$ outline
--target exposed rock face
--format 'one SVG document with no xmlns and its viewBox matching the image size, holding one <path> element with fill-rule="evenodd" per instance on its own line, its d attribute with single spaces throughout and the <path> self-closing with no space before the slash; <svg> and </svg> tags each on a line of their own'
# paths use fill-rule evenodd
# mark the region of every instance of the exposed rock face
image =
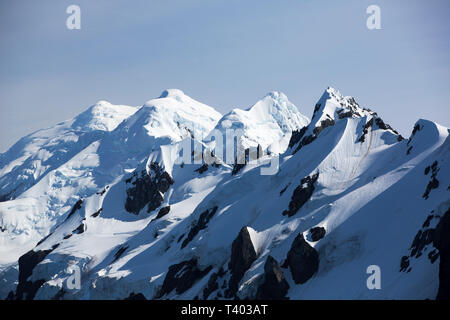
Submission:
<svg viewBox="0 0 450 320">
<path fill-rule="evenodd" d="M 90 216 L 93 217 L 94 217 L 94 218 L 98 216 L 99 216 L 103 209 L 104 208 L 101 208 L 95 212 Z"/>
<path fill-rule="evenodd" d="M 199 217 L 195 224 L 190 230 L 187 237 L 183 242 L 181 246 L 181 248 L 183 248 L 197 235 L 199 231 L 206 228 L 208 223 L 212 217 L 213 217 L 219 207 L 216 206 L 203 212 Z"/>
<path fill-rule="evenodd" d="M 37 264 L 44 260 L 44 259 L 54 248 L 50 249 L 37 251 L 32 250 L 21 256 L 18 261 L 19 265 L 19 281 L 16 292 L 16 299 L 20 300 L 24 299 L 29 300 L 33 299 L 37 291 L 46 281 L 42 279 L 35 281 L 27 281 L 28 277 L 32 274 L 33 270 Z"/>
<path fill-rule="evenodd" d="M 432 189 L 435 189 L 439 187 L 439 182 L 436 178 L 439 168 L 437 167 L 438 163 L 437 161 L 434 161 L 432 165 L 431 166 L 431 178 L 422 197 L 426 199 L 428 199 L 430 193 Z M 430 167 L 429 166 L 425 169 L 425 173 L 427 176 L 430 170 Z"/>
<path fill-rule="evenodd" d="M 147 212 L 153 211 L 161 205 L 163 201 L 163 195 L 174 182 L 171 176 L 165 171 L 163 171 L 157 163 L 151 163 L 149 169 L 149 174 L 145 169 L 139 174 L 134 172 L 132 177 L 126 180 L 127 185 L 131 184 L 132 186 L 127 188 L 127 197 L 125 205 L 125 209 L 130 213 L 137 214 L 147 205 Z"/>
<path fill-rule="evenodd" d="M 113 262 L 117 261 L 123 254 L 128 248 L 128 247 L 126 244 L 125 246 L 121 246 L 114 255 L 114 259 Z"/>
<path fill-rule="evenodd" d="M 365 136 L 367 135 L 368 131 L 368 129 L 372 127 L 373 125 L 373 118 L 372 118 L 368 121 L 367 121 L 363 128 L 363 133 L 359 139 L 358 138 L 358 142 L 364 142 L 365 140 Z"/>
<path fill-rule="evenodd" d="M 176 289 L 176 293 L 180 294 L 186 291 L 192 287 L 196 282 L 207 274 L 213 267 L 209 266 L 203 270 L 200 270 L 197 264 L 197 259 L 193 257 L 193 259 L 186 261 L 170 266 L 161 288 L 156 298 L 160 298 Z"/>
<path fill-rule="evenodd" d="M 311 239 L 314 243 L 315 242 L 321 239 L 325 236 L 326 232 L 325 228 L 321 227 L 315 227 L 310 229 Z"/>
<path fill-rule="evenodd" d="M 161 208 L 158 213 L 155 219 L 159 219 L 166 215 L 170 212 L 170 206 L 166 206 L 162 208 Z"/>
<path fill-rule="evenodd" d="M 302 128 L 303 129 L 293 131 L 289 142 L 289 148 L 291 148 L 297 144 L 303 137 L 308 127 L 306 126 Z"/>
<path fill-rule="evenodd" d="M 325 119 L 320 122 L 320 125 L 314 128 L 313 132 L 317 137 L 322 130 L 326 128 L 334 125 L 335 123 L 336 122 L 332 119 Z"/>
<path fill-rule="evenodd" d="M 213 273 L 208 281 L 207 285 L 204 289 L 203 292 L 203 299 L 207 299 L 211 293 L 218 289 L 219 289 L 219 285 L 217 281 L 218 279 L 218 273 Z"/>
<path fill-rule="evenodd" d="M 231 272 L 231 277 L 229 283 L 229 295 L 233 295 L 237 292 L 239 283 L 245 273 L 250 267 L 257 258 L 257 254 L 250 237 L 247 227 L 243 227 L 240 231 L 237 237 L 232 243 L 231 258 L 228 266 Z"/>
<path fill-rule="evenodd" d="M 206 164 L 204 164 L 197 169 L 193 171 L 200 173 L 198 174 L 201 174 L 208 170 L 208 164 L 204 163 Z"/>
<path fill-rule="evenodd" d="M 440 256 L 439 275 L 439 288 L 438 293 L 436 299 L 443 300 L 450 300 L 450 207 L 446 212 L 441 219 L 439 223 L 436 227 L 433 241 L 434 245 L 439 251 Z"/>
<path fill-rule="evenodd" d="M 411 263 L 410 263 L 413 258 L 417 259 L 421 257 L 428 247 L 429 245 L 433 244 L 437 248 L 434 242 L 436 238 L 436 228 L 431 227 L 431 223 L 436 220 L 440 219 L 439 215 L 430 214 L 423 223 L 422 227 L 416 234 L 409 249 L 410 252 L 409 255 L 402 256 L 400 263 L 400 272 L 410 272 L 412 269 Z M 435 262 L 439 256 L 439 251 L 438 253 L 436 249 L 429 252 L 427 256 L 431 263 Z M 435 225 L 435 221 L 433 224 Z"/>
<path fill-rule="evenodd" d="M 261 145 L 257 144 L 259 145 L 255 148 L 248 148 L 244 150 L 244 159 L 240 159 L 240 161 L 239 162 L 236 156 L 235 163 L 233 166 L 232 175 L 236 174 L 250 162 L 258 159 L 264 155 L 264 152 Z M 240 162 L 242 163 L 237 163 Z"/>
<path fill-rule="evenodd" d="M 279 264 L 273 257 L 269 255 L 264 266 L 264 281 L 259 287 L 256 295 L 256 299 L 263 300 L 284 300 L 289 288 L 289 285 L 286 280 L 283 272 Z"/>
<path fill-rule="evenodd" d="M 76 229 L 71 232 L 75 234 L 80 234 L 85 232 L 87 230 L 87 226 L 85 222 L 82 222 Z"/>
<path fill-rule="evenodd" d="M 313 193 L 315 188 L 314 184 L 318 179 L 320 173 L 317 173 L 306 177 L 301 180 L 301 184 L 294 190 L 291 200 L 289 204 L 289 210 L 284 210 L 282 214 L 290 217 L 297 213 L 300 208 L 309 200 Z"/>
<path fill-rule="evenodd" d="M 82 199 L 79 199 L 72 208 L 68 215 L 66 219 L 70 218 L 77 210 L 81 209 L 83 201 Z"/>
<path fill-rule="evenodd" d="M 283 267 L 289 267 L 291 271 L 293 279 L 296 284 L 302 284 L 309 280 L 317 271 L 319 266 L 319 256 L 316 250 L 312 247 L 306 242 L 302 233 L 300 233 L 295 239 L 288 253 L 287 258 Z"/>
</svg>

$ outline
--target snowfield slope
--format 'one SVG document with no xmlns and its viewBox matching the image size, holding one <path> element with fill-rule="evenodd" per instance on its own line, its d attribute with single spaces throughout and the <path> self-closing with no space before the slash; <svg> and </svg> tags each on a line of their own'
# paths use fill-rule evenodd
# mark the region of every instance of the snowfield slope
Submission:
<svg viewBox="0 0 450 320">
<path fill-rule="evenodd" d="M 408 140 L 401 136 L 372 110 L 361 108 L 353 98 L 342 96 L 336 89 L 328 88 L 317 102 L 310 121 L 297 110 L 282 93 L 270 93 L 248 110 L 236 109 L 223 117 L 212 109 L 193 100 L 178 90 L 168 90 L 142 107 L 114 113 L 107 125 L 92 125 L 96 131 L 104 132 L 77 151 L 71 146 L 73 155 L 35 174 L 32 183 L 20 188 L 1 187 L 0 191 L 6 198 L 0 204 L 0 235 L 2 260 L 0 297 L 11 299 L 195 299 L 430 299 L 450 297 L 450 212 L 450 146 L 449 129 L 427 120 L 418 120 Z M 242 129 L 243 137 L 238 142 L 243 149 L 260 145 L 266 151 L 259 162 L 245 165 L 229 164 L 218 161 L 214 164 L 181 160 L 180 150 L 186 145 L 201 145 L 210 153 L 212 147 L 210 137 L 214 129 L 222 132 L 232 128 Z M 24 151 L 30 140 L 25 138 L 1 156 L 2 172 L 1 181 L 7 181 L 17 167 L 46 148 L 49 143 L 33 142 L 34 151 Z M 376 266 L 381 273 L 380 287 L 370 290 L 368 286 L 368 266 Z M 261 175 L 261 168 L 268 167 L 275 157 L 280 166 L 274 175 Z M 67 130 L 55 132 L 60 148 L 64 148 L 63 138 Z M 202 160 L 202 151 L 194 148 L 190 160 Z M 102 123 L 102 117 L 92 121 L 83 117 L 82 123 Z M 79 286 L 73 286 L 73 274 L 80 274 Z"/>
</svg>

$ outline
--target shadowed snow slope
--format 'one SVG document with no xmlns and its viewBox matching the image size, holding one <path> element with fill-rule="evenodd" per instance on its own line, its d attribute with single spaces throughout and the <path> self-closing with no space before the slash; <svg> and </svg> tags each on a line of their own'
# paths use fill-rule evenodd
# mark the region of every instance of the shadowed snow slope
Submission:
<svg viewBox="0 0 450 320">
<path fill-rule="evenodd" d="M 353 98 L 342 96 L 336 89 L 328 88 L 316 104 L 311 122 L 296 109 L 282 93 L 272 92 L 247 110 L 234 110 L 223 117 L 211 108 L 193 100 L 178 90 L 169 90 L 123 118 L 121 124 L 101 127 L 96 119 L 81 121 L 96 130 L 111 129 L 77 150 L 69 157 L 41 174 L 41 179 L 20 192 L 11 200 L 0 202 L 1 298 L 24 299 L 122 299 L 139 293 L 150 299 L 256 299 L 433 299 L 437 297 L 449 297 L 450 289 L 445 279 L 449 278 L 448 220 L 450 216 L 450 146 L 449 129 L 427 120 L 417 121 L 408 140 L 402 137 L 373 111 L 361 108 Z M 208 145 L 209 137 L 202 141 L 215 128 L 221 131 L 231 128 L 243 129 L 241 148 L 259 145 L 270 151 L 261 163 L 243 166 L 237 174 L 232 174 L 231 166 L 221 163 L 210 165 L 180 161 L 180 149 L 185 144 Z M 27 154 L 20 142 L 2 156 L 3 178 L 15 171 L 6 159 L 14 159 L 13 154 Z M 381 289 L 368 290 L 366 269 L 371 265 L 378 265 L 381 271 Z M 81 269 L 81 289 L 67 288 L 68 269 L 75 266 Z M 275 157 L 279 157 L 279 170 L 272 175 L 261 175 L 259 170 Z M 29 156 L 38 154 L 46 148 L 41 143 Z M 190 156 L 201 161 L 201 152 L 195 149 Z M 59 148 L 65 148 L 64 142 L 58 138 Z M 89 111 L 93 114 L 116 113 Z"/>
</svg>

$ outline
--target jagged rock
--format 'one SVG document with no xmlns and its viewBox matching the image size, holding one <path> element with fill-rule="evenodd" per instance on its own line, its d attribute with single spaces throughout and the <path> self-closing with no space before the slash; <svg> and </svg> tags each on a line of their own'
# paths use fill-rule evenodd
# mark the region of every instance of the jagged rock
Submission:
<svg viewBox="0 0 450 320">
<path fill-rule="evenodd" d="M 200 174 L 201 174 L 208 170 L 208 166 L 206 163 L 204 164 L 197 169 L 194 170 L 194 171 L 199 173 Z"/>
<path fill-rule="evenodd" d="M 385 130 L 389 130 L 395 133 L 396 134 L 398 134 L 398 132 L 392 128 L 389 124 L 384 123 L 384 122 L 381 118 L 377 117 L 376 116 L 375 122 L 377 126 L 381 129 Z"/>
<path fill-rule="evenodd" d="M 136 295 L 133 291 L 128 297 L 123 300 L 147 300 L 143 294 L 141 293 L 137 293 Z"/>
<path fill-rule="evenodd" d="M 417 233 L 415 237 L 411 246 L 411 252 L 410 256 L 412 257 L 416 257 L 417 258 L 421 256 L 423 251 L 425 247 L 431 243 L 432 243 L 434 234 L 434 229 L 429 228 L 431 229 L 419 230 Z"/>
<path fill-rule="evenodd" d="M 411 152 L 413 148 L 413 146 L 410 146 L 407 150 L 406 154 L 409 155 Z"/>
<path fill-rule="evenodd" d="M 290 268 L 293 279 L 296 284 L 302 284 L 309 280 L 317 271 L 319 266 L 319 256 L 316 250 L 306 242 L 302 233 L 300 233 L 295 239 L 288 253 L 287 258 L 283 267 L 288 267 Z"/>
<path fill-rule="evenodd" d="M 85 232 L 87 229 L 87 227 L 85 223 L 83 221 L 76 229 L 71 232 L 75 234 L 80 234 Z"/>
<path fill-rule="evenodd" d="M 320 122 L 320 125 L 314 128 L 313 132 L 317 137 L 321 131 L 326 128 L 334 125 L 335 123 L 336 122 L 332 119 L 325 119 Z"/>
<path fill-rule="evenodd" d="M 117 261 L 123 254 L 128 248 L 128 246 L 126 245 L 121 247 L 120 247 L 114 255 L 114 257 L 113 262 Z"/>
<path fill-rule="evenodd" d="M 307 129 L 307 126 L 306 126 L 299 130 L 294 130 L 292 133 L 289 143 L 289 148 L 291 148 L 299 142 L 303 137 Z"/>
<path fill-rule="evenodd" d="M 67 219 L 73 215 L 77 210 L 81 209 L 83 201 L 82 199 L 79 199 L 72 208 L 68 215 L 66 219 Z"/>
<path fill-rule="evenodd" d="M 290 217 L 297 213 L 300 208 L 309 200 L 313 193 L 315 188 L 314 184 L 318 179 L 320 173 L 316 173 L 311 176 L 308 176 L 302 179 L 300 184 L 294 191 L 290 201 L 288 210 L 284 210 L 282 214 Z"/>
<path fill-rule="evenodd" d="M 90 216 L 93 217 L 94 217 L 94 218 L 98 216 L 99 216 L 103 209 L 104 208 L 101 208 L 95 212 Z"/>
<path fill-rule="evenodd" d="M 187 237 L 183 242 L 181 246 L 181 248 L 183 248 L 197 235 L 199 231 L 206 228 L 207 225 L 210 220 L 214 215 L 216 212 L 218 208 L 217 206 L 213 207 L 213 208 L 206 210 L 201 214 L 200 215 L 198 219 L 190 230 Z"/>
<path fill-rule="evenodd" d="M 237 292 L 238 288 L 238 284 L 246 272 L 257 258 L 257 254 L 250 237 L 247 227 L 243 227 L 240 231 L 236 239 L 232 242 L 231 258 L 229 264 L 229 269 L 231 272 L 231 277 L 229 283 L 229 296 L 233 295 Z"/>
<path fill-rule="evenodd" d="M 198 280 L 202 278 L 209 273 L 212 268 L 213 267 L 209 266 L 202 270 L 199 269 L 196 258 L 192 258 L 191 260 L 186 261 L 170 266 L 165 278 L 163 284 L 156 297 L 156 298 L 160 298 L 174 290 L 179 294 L 181 294 L 191 288 Z"/>
<path fill-rule="evenodd" d="M 249 157 L 249 153 L 250 151 L 248 147 L 244 152 L 244 159 L 241 161 L 239 161 L 244 163 L 238 163 L 238 159 L 236 157 L 235 161 L 235 164 L 233 165 L 232 174 L 233 175 L 237 174 L 248 162 Z"/>
<path fill-rule="evenodd" d="M 412 140 L 412 139 L 418 131 L 419 131 L 423 128 L 418 124 L 416 124 L 413 129 L 412 133 L 409 139 L 408 138 L 407 146 L 409 146 L 409 145 Z"/>
<path fill-rule="evenodd" d="M 423 195 L 421 196 L 427 200 L 432 189 L 435 189 L 439 187 L 439 182 L 436 178 L 439 168 L 437 167 L 438 163 L 437 161 L 434 161 L 432 165 L 431 166 L 431 172 L 432 170 L 431 178 L 429 182 Z M 427 175 L 429 171 L 429 169 L 427 173 L 427 168 L 425 171 Z"/>
<path fill-rule="evenodd" d="M 171 176 L 156 163 L 151 163 L 149 169 L 149 173 L 143 169 L 139 176 L 135 171 L 132 177 L 126 180 L 127 185 L 131 184 L 133 186 L 126 189 L 127 197 L 125 204 L 125 208 L 129 213 L 138 214 L 147 205 L 147 212 L 153 211 L 161 205 L 163 201 L 163 195 L 174 182 Z"/>
<path fill-rule="evenodd" d="M 372 127 L 373 125 L 373 118 L 372 118 L 368 121 L 367 121 L 363 128 L 363 133 L 359 139 L 358 138 L 358 142 L 364 142 L 365 140 L 365 136 L 367 135 L 368 131 L 368 129 Z"/>
<path fill-rule="evenodd" d="M 45 280 L 41 279 L 34 281 L 29 281 L 27 280 L 32 273 L 36 265 L 43 261 L 46 256 L 57 247 L 52 248 L 47 250 L 40 250 L 36 251 L 32 250 L 21 256 L 18 261 L 19 266 L 19 270 L 18 285 L 16 291 L 16 299 L 20 300 L 24 299 L 29 300 L 33 299 L 37 291 L 45 282 Z"/>
<path fill-rule="evenodd" d="M 154 220 L 160 219 L 161 218 L 166 215 L 170 212 L 170 206 L 166 206 L 162 208 L 161 208 L 158 213 Z"/>
<path fill-rule="evenodd" d="M 286 280 L 283 272 L 279 264 L 273 257 L 269 255 L 264 266 L 264 281 L 259 287 L 256 295 L 256 299 L 261 300 L 284 300 L 289 288 L 289 285 Z"/>
<path fill-rule="evenodd" d="M 218 277 L 218 273 L 213 273 L 208 281 L 207 285 L 204 289 L 203 292 L 203 299 L 206 300 L 212 292 L 213 292 L 219 288 L 219 285 L 217 281 Z"/>
<path fill-rule="evenodd" d="M 441 300 L 450 300 L 450 207 L 442 217 L 440 221 L 436 227 L 435 232 L 433 238 L 433 243 L 435 247 L 439 250 L 440 259 L 439 270 L 439 286 L 438 293 L 436 299 Z"/>
<path fill-rule="evenodd" d="M 401 258 L 400 267 L 400 272 L 403 272 L 407 270 L 410 264 L 409 258 L 408 256 L 404 256 Z"/>
<path fill-rule="evenodd" d="M 280 195 L 281 197 L 290 185 L 292 183 L 288 183 L 280 192 Z"/>
<path fill-rule="evenodd" d="M 321 227 L 315 227 L 310 229 L 311 239 L 314 243 L 315 242 L 321 239 L 325 236 L 326 232 L 325 228 Z"/>
</svg>

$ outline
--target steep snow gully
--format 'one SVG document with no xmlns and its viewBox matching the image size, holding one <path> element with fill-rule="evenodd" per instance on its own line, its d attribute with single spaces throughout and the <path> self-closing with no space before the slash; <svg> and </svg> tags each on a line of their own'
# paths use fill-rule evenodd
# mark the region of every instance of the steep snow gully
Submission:
<svg viewBox="0 0 450 320">
<path fill-rule="evenodd" d="M 302 114 L 282 92 L 270 92 L 247 110 L 235 109 L 225 115 L 175 89 L 170 89 L 139 107 L 116 105 L 101 100 L 76 117 L 22 138 L 0 157 L 0 299 L 375 299 L 450 299 L 450 202 L 449 129 L 431 121 L 421 119 L 416 122 L 408 139 L 404 138 L 374 111 L 360 107 L 353 97 L 343 96 L 337 89 L 327 88 L 314 107 L 311 119 Z M 368 286 L 368 270 L 379 270 L 379 284 Z"/>
</svg>

